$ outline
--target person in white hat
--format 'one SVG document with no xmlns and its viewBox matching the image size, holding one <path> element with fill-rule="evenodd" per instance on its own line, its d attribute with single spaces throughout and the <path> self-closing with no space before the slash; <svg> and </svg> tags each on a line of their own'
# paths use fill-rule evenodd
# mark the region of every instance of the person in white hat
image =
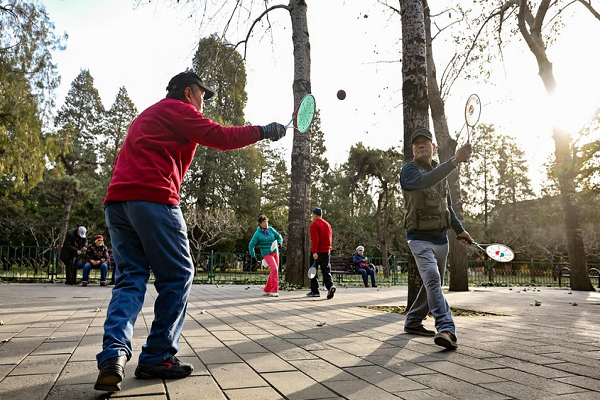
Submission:
<svg viewBox="0 0 600 400">
<path fill-rule="evenodd" d="M 365 287 L 369 287 L 368 282 L 368 276 L 371 276 L 371 281 L 372 287 L 377 287 L 376 282 L 376 273 L 374 267 L 368 263 L 368 259 L 363 251 L 365 250 L 363 246 L 358 246 L 354 255 L 353 256 L 353 262 L 355 267 L 355 271 L 361 274 L 363 279 L 364 285 Z"/>
<path fill-rule="evenodd" d="M 62 245 L 60 253 L 60 259 L 65 265 L 66 278 L 65 283 L 72 285 L 76 284 L 77 272 L 77 260 L 80 255 L 85 253 L 87 249 L 86 228 L 81 226 L 70 230 L 66 234 L 65 239 Z"/>
</svg>

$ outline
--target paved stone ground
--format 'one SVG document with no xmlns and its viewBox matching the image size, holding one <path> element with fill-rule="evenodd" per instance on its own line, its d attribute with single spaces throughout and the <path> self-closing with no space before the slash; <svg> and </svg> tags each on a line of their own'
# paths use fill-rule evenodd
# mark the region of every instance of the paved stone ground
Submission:
<svg viewBox="0 0 600 400">
<path fill-rule="evenodd" d="M 33 284 L 2 284 L 0 288 L 0 340 L 9 340 L 0 345 L 0 400 L 76 400 L 118 398 L 151 400 L 198 399 L 292 399 L 297 400 L 320 399 L 549 399 L 558 400 L 600 399 L 600 337 L 597 330 L 600 319 L 600 293 L 576 292 L 553 288 L 528 289 L 510 288 L 477 289 L 462 293 L 446 293 L 452 307 L 500 313 L 505 316 L 456 316 L 459 350 L 447 351 L 435 345 L 431 339 L 402 333 L 403 316 L 360 308 L 365 305 L 405 305 L 407 287 L 359 288 L 339 288 L 333 300 L 307 298 L 304 291 L 282 292 L 279 298 L 262 298 L 262 287 L 198 285 L 193 286 L 179 357 L 195 366 L 194 375 L 182 380 L 138 380 L 133 375 L 138 355 L 152 321 L 155 290 L 150 285 L 144 308 L 135 327 L 134 358 L 128 363 L 122 392 L 111 394 L 92 390 L 97 374 L 95 355 L 101 347 L 102 326 L 111 292 L 110 288 Z M 433 320 L 428 318 L 425 326 L 433 328 Z"/>
</svg>

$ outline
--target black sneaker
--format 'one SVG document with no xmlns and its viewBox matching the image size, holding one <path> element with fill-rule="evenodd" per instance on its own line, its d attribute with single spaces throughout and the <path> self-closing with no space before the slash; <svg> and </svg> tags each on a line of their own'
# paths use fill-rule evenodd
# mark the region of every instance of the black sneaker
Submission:
<svg viewBox="0 0 600 400">
<path fill-rule="evenodd" d="M 180 379 L 189 376 L 193 370 L 193 366 L 187 363 L 183 363 L 174 356 L 172 356 L 157 364 L 152 366 L 142 366 L 138 365 L 135 371 L 135 376 L 142 379 Z"/>
<path fill-rule="evenodd" d="M 316 293 L 310 292 L 306 294 L 308 295 L 306 296 L 311 297 L 320 297 L 320 293 Z"/>
<path fill-rule="evenodd" d="M 106 360 L 101 364 L 98 377 L 94 387 L 95 390 L 114 392 L 121 390 L 121 383 L 124 377 L 124 368 L 128 358 L 123 354 L 122 356 L 114 357 Z"/>
<path fill-rule="evenodd" d="M 328 292 L 327 299 L 331 299 L 333 298 L 336 291 L 336 287 L 334 286 L 332 286 L 329 290 Z"/>
</svg>

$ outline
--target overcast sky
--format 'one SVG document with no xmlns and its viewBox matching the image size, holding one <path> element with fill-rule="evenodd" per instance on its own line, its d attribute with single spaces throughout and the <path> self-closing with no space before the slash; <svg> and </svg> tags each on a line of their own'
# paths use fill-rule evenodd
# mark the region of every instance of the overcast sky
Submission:
<svg viewBox="0 0 600 400">
<path fill-rule="evenodd" d="M 326 136 L 327 155 L 333 165 L 344 162 L 352 145 L 360 141 L 371 147 L 384 148 L 402 145 L 402 126 L 400 42 L 401 30 L 399 17 L 374 2 L 353 2 L 341 0 L 309 0 L 308 16 L 312 58 L 311 76 L 313 93 L 321 113 L 322 129 Z M 199 39 L 219 30 L 217 19 L 209 23 L 189 7 L 169 1 L 157 0 L 137 8 L 131 0 L 44 0 L 45 5 L 58 33 L 68 32 L 67 50 L 55 55 L 62 81 L 56 99 L 60 105 L 81 68 L 89 68 L 106 108 L 110 107 L 120 86 L 125 86 L 139 112 L 164 97 L 166 84 L 172 76 L 189 67 Z M 480 122 L 493 123 L 499 133 L 514 135 L 527 154 L 533 184 L 537 187 L 543 176 L 541 166 L 554 150 L 550 123 L 549 102 L 537 71 L 535 60 L 523 43 L 515 42 L 504 54 L 504 61 L 491 66 L 493 82 L 471 81 L 456 84 L 446 104 L 450 132 L 459 132 L 463 126 L 465 101 L 471 93 L 478 93 L 483 104 Z M 293 111 L 293 60 L 289 14 L 281 9 L 271 14 L 272 34 L 257 34 L 248 44 L 247 67 L 248 77 L 246 119 L 260 125 L 275 121 L 287 124 Z M 566 19 L 566 26 L 549 52 L 567 115 L 565 124 L 572 130 L 578 130 L 600 104 L 600 53 L 593 41 L 600 37 L 600 21 L 593 19 L 583 7 L 570 7 L 579 13 Z M 453 45 L 438 40 L 433 46 L 439 74 L 454 51 Z M 277 142 L 289 151 L 292 145 L 291 136 Z M 335 97 L 339 88 L 347 91 L 347 98 L 342 102 Z M 234 42 L 246 33 L 232 34 L 228 40 Z M 434 8 L 441 2 L 431 2 L 432 14 L 441 11 Z M 208 0 L 212 4 L 219 4 L 225 1 Z"/>
</svg>

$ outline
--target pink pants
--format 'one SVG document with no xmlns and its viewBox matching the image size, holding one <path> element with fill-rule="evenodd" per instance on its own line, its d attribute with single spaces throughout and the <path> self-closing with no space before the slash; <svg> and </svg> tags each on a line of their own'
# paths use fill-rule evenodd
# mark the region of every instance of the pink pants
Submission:
<svg viewBox="0 0 600 400">
<path fill-rule="evenodd" d="M 274 254 L 265 255 L 264 259 L 267 263 L 269 265 L 270 271 L 266 285 L 264 291 L 268 293 L 278 293 L 278 268 L 279 260 L 278 253 L 272 253 Z"/>
</svg>

